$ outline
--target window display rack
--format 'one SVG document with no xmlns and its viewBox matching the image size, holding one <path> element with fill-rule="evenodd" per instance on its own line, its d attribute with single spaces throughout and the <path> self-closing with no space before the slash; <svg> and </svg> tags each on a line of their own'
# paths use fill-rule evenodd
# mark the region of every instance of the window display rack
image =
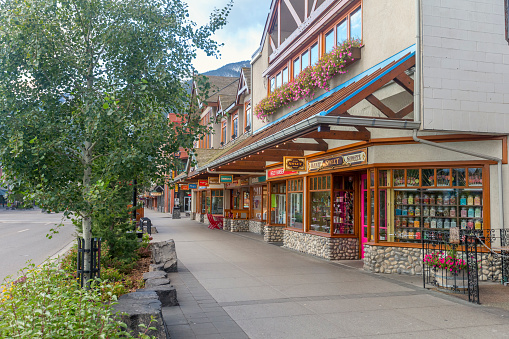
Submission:
<svg viewBox="0 0 509 339">
<path fill-rule="evenodd" d="M 329 233 L 330 231 L 330 196 L 329 192 L 311 192 L 311 199 L 312 203 L 311 208 L 311 221 L 310 230 Z"/>
<path fill-rule="evenodd" d="M 334 234 L 354 234 L 354 191 L 336 190 L 334 192 L 333 217 L 333 230 Z"/>
<path fill-rule="evenodd" d="M 394 206 L 395 241 L 415 242 L 421 240 L 422 230 L 447 230 L 453 227 L 458 227 L 461 229 L 470 229 L 483 230 L 483 212 L 482 189 L 395 189 Z"/>
</svg>

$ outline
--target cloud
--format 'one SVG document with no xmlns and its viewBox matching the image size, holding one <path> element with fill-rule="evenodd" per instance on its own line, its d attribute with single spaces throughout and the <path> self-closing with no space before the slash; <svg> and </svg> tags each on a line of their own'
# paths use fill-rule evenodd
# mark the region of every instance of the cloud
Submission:
<svg viewBox="0 0 509 339">
<path fill-rule="evenodd" d="M 225 44 L 220 49 L 221 58 L 217 59 L 213 57 L 207 57 L 205 53 L 199 52 L 194 64 L 199 72 L 204 72 L 218 68 L 228 63 L 251 59 L 252 54 L 255 52 L 259 45 L 270 6 L 271 0 L 235 0 L 233 8 L 228 18 L 228 23 L 223 30 L 216 33 L 214 38 L 217 42 Z M 216 8 L 223 8 L 229 1 L 227 0 L 188 0 L 190 19 L 194 21 L 199 25 L 205 24 L 208 20 L 210 13 Z"/>
</svg>

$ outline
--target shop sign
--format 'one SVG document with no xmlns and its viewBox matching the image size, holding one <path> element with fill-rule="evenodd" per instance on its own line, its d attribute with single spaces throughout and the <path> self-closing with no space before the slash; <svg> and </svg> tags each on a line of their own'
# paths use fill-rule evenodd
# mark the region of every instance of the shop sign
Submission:
<svg viewBox="0 0 509 339">
<path fill-rule="evenodd" d="M 207 180 L 199 180 L 198 183 L 199 187 L 200 186 L 206 187 L 209 186 L 209 181 Z"/>
<path fill-rule="evenodd" d="M 306 166 L 306 159 L 302 157 L 286 157 L 285 155 L 283 163 L 285 172 L 286 171 L 307 171 Z"/>
<path fill-rule="evenodd" d="M 219 182 L 219 177 L 209 177 L 208 180 L 209 185 L 215 184 L 219 184 L 220 180 Z"/>
<path fill-rule="evenodd" d="M 362 150 L 345 153 L 337 156 L 310 161 L 308 161 L 308 171 L 310 172 L 328 169 L 332 169 L 336 168 L 345 167 L 355 166 L 365 164 L 367 163 L 367 148 Z"/>
<path fill-rule="evenodd" d="M 232 188 L 230 187 L 235 187 L 239 185 L 239 180 L 237 179 L 235 180 L 234 180 L 230 183 L 226 183 L 225 185 L 227 189 Z"/>
<path fill-rule="evenodd" d="M 290 175 L 294 174 L 298 174 L 298 172 L 296 171 L 287 171 L 283 169 L 285 168 L 279 168 L 275 169 L 269 170 L 267 172 L 267 176 L 269 179 L 277 177 Z"/>
<path fill-rule="evenodd" d="M 243 186 L 249 185 L 249 179 L 247 178 L 243 179 L 240 179 L 240 185 Z"/>
<path fill-rule="evenodd" d="M 232 183 L 233 181 L 233 175 L 220 175 L 219 178 L 219 182 L 222 183 Z"/>
<path fill-rule="evenodd" d="M 150 195 L 154 197 L 162 196 L 162 192 L 151 192 Z"/>
<path fill-rule="evenodd" d="M 189 189 L 196 189 L 197 188 L 197 184 L 189 184 Z"/>
<path fill-rule="evenodd" d="M 181 190 L 189 190 L 189 185 L 185 184 L 187 185 L 180 185 Z"/>
<path fill-rule="evenodd" d="M 259 176 L 261 177 L 256 177 L 250 178 L 250 183 L 252 184 L 256 184 L 261 183 L 266 181 L 266 176 Z"/>
<path fill-rule="evenodd" d="M 179 186 L 181 185 L 176 185 L 174 189 L 176 191 L 174 192 L 179 192 Z"/>
</svg>

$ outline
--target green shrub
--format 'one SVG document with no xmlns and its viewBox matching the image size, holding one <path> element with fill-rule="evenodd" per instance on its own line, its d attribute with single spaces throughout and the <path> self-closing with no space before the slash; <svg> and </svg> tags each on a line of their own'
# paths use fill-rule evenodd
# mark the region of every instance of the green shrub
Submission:
<svg viewBox="0 0 509 339">
<path fill-rule="evenodd" d="M 94 281 L 90 290 L 80 289 L 76 280 L 68 275 L 53 262 L 47 262 L 39 266 L 31 264 L 20 272 L 20 278 L 2 285 L 0 296 L 0 338 L 114 338 L 131 337 L 128 333 L 121 330 L 122 324 L 114 313 L 111 305 L 117 298 L 112 291 L 116 287 L 108 282 Z"/>
</svg>

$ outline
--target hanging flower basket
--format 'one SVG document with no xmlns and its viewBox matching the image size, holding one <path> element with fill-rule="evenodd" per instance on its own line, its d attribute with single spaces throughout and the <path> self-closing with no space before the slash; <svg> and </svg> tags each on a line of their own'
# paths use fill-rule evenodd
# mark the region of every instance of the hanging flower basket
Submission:
<svg viewBox="0 0 509 339">
<path fill-rule="evenodd" d="M 259 119 L 263 120 L 274 113 L 280 108 L 288 105 L 300 99 L 306 99 L 314 97 L 316 90 L 320 89 L 329 90 L 329 81 L 336 76 L 347 72 L 346 67 L 360 58 L 361 54 L 360 48 L 361 46 L 361 40 L 348 40 L 343 43 L 335 47 L 331 52 L 327 53 L 314 65 L 308 67 L 301 72 L 297 78 L 272 91 L 267 97 L 259 102 L 255 107 L 254 112 Z"/>
</svg>

